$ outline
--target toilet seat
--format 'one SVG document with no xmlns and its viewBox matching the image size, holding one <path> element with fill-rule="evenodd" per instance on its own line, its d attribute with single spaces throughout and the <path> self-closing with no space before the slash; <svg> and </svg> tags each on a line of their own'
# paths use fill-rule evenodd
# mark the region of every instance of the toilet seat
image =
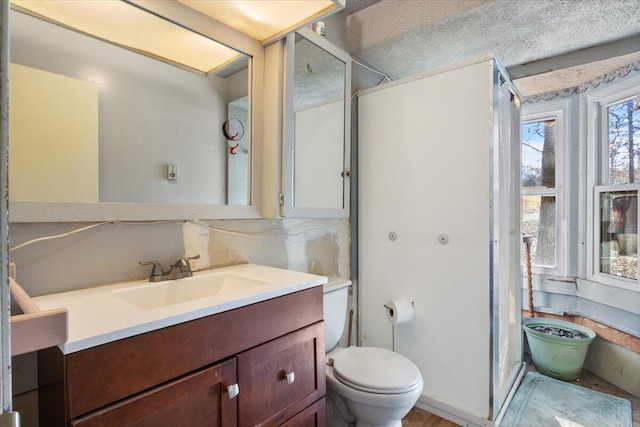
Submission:
<svg viewBox="0 0 640 427">
<path fill-rule="evenodd" d="M 422 386 L 421 375 L 416 365 L 405 357 L 386 349 L 371 347 L 359 347 L 351 346 L 333 356 L 333 365 L 334 375 L 338 381 L 348 386 L 365 392 L 377 394 L 398 394 L 410 392 Z"/>
</svg>

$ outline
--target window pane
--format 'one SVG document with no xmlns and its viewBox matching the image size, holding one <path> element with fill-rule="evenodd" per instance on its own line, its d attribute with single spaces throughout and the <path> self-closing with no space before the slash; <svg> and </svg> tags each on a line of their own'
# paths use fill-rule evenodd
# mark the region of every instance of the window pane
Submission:
<svg viewBox="0 0 640 427">
<path fill-rule="evenodd" d="M 550 267 L 555 267 L 555 252 L 556 244 L 555 240 L 556 210 L 556 200 L 555 196 L 530 196 L 524 195 L 522 201 L 522 207 L 523 211 L 522 222 L 522 233 L 532 236 L 531 253 L 531 259 L 532 265 Z M 526 248 L 523 256 L 526 257 Z"/>
<path fill-rule="evenodd" d="M 600 198 L 601 219 L 600 260 L 600 272 L 637 280 L 637 191 L 614 191 L 601 193 Z"/>
<path fill-rule="evenodd" d="M 537 122 L 527 123 L 522 125 L 522 186 L 528 188 L 555 188 L 555 160 L 556 120 L 546 120 Z"/>
<path fill-rule="evenodd" d="M 640 142 L 640 111 L 633 109 L 634 102 L 631 100 L 608 106 L 608 136 L 609 142 L 608 151 L 609 173 L 609 184 L 620 184 L 640 182 L 640 173 L 638 166 L 638 145 Z"/>
</svg>

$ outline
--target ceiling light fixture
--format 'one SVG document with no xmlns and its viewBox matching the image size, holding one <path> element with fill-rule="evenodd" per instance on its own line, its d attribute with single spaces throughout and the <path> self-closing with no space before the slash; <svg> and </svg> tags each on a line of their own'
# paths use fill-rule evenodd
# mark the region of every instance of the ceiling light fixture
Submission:
<svg viewBox="0 0 640 427">
<path fill-rule="evenodd" d="M 266 45 L 307 24 L 344 8 L 346 0 L 208 0 L 177 0 L 182 3 L 255 39 Z"/>
<path fill-rule="evenodd" d="M 123 1 L 105 0 L 11 0 L 12 7 L 17 10 L 110 43 L 205 75 L 238 59 L 242 54 L 211 39 L 191 31 Z"/>
</svg>

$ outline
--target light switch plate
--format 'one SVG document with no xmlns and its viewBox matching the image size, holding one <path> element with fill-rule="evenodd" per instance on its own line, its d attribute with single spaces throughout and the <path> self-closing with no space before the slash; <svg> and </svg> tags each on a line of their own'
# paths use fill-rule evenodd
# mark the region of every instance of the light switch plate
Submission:
<svg viewBox="0 0 640 427">
<path fill-rule="evenodd" d="M 167 179 L 171 181 L 172 180 L 177 180 L 177 165 L 173 164 L 167 164 Z"/>
</svg>

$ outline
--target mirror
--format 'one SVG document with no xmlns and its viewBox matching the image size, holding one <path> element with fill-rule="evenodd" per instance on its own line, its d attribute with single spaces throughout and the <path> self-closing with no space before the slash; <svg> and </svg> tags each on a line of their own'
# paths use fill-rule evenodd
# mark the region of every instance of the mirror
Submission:
<svg viewBox="0 0 640 427">
<path fill-rule="evenodd" d="M 253 40 L 246 42 L 242 53 L 214 41 L 201 30 L 195 32 L 125 2 L 106 2 L 134 9 L 159 25 L 180 33 L 171 35 L 179 51 L 196 44 L 192 37 L 199 40 L 191 56 L 199 61 L 193 65 L 187 60 L 118 40 L 107 43 L 100 34 L 95 38 L 62 25 L 16 10 L 10 12 L 10 69 L 11 149 L 10 188 L 11 201 L 107 204 L 238 205 L 251 206 L 252 118 L 255 113 L 250 95 L 256 90 L 254 56 L 261 58 L 262 48 Z M 138 21 L 126 23 L 119 13 L 116 35 L 128 26 L 152 39 Z M 231 119 L 242 127 L 242 137 L 225 135 L 224 123 Z M 245 217 L 241 210 L 234 209 L 230 217 Z M 156 216 L 150 213 L 129 219 L 145 219 Z M 217 214 L 197 214 L 199 218 L 217 217 Z M 253 208 L 247 217 L 257 217 Z M 234 34 L 235 41 L 244 39 Z M 106 211 L 103 216 L 113 217 Z"/>
<path fill-rule="evenodd" d="M 350 130 L 350 73 L 351 61 L 348 54 L 308 29 L 304 29 L 286 39 L 286 66 L 287 78 L 285 102 L 287 106 L 285 116 L 285 144 L 283 164 L 283 180 L 284 200 L 282 216 L 319 217 L 348 217 Z"/>
</svg>

